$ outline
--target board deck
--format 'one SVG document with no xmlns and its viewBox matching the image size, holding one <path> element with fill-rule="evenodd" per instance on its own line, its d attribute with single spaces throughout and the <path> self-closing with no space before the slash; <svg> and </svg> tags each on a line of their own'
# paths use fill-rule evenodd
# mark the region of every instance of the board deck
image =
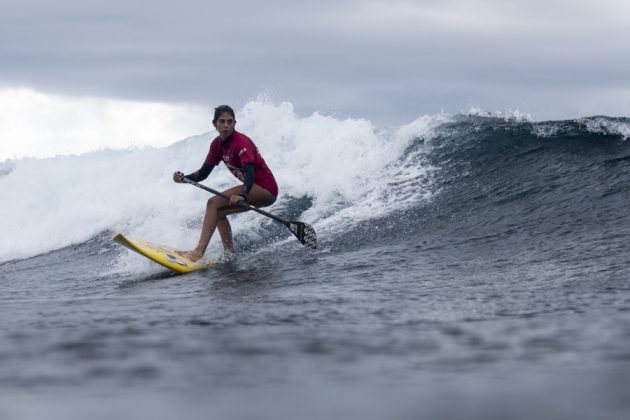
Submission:
<svg viewBox="0 0 630 420">
<path fill-rule="evenodd" d="M 177 254 L 175 249 L 170 247 L 151 243 L 143 240 L 132 239 L 127 237 L 121 233 L 117 233 L 112 240 L 129 249 L 146 257 L 163 266 L 180 273 L 185 273 L 205 269 L 209 267 L 211 263 L 203 259 L 196 262 L 190 260 Z"/>
</svg>

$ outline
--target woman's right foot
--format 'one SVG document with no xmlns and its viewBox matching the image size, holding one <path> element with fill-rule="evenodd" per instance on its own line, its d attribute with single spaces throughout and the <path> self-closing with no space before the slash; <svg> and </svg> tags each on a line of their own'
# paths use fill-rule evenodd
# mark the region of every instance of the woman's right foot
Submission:
<svg viewBox="0 0 630 420">
<path fill-rule="evenodd" d="M 192 251 L 176 251 L 177 254 L 183 257 L 192 261 L 193 262 L 195 262 L 202 258 L 203 255 L 204 254 L 198 251 L 194 250 Z"/>
</svg>

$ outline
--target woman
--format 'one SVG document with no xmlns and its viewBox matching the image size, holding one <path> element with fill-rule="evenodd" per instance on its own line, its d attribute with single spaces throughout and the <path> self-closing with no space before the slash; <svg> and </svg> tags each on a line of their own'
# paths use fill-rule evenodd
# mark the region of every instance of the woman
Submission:
<svg viewBox="0 0 630 420">
<path fill-rule="evenodd" d="M 258 207 L 265 207 L 274 203 L 278 194 L 278 188 L 274 177 L 251 139 L 235 130 L 235 114 L 232 108 L 225 104 L 215 108 L 213 123 L 219 134 L 211 143 L 209 152 L 201 168 L 192 174 L 186 175 L 179 171 L 174 173 L 173 180 L 178 183 L 182 183 L 184 177 L 197 182 L 205 180 L 216 165 L 222 160 L 228 168 L 243 184 L 226 190 L 224 194 L 230 197 L 229 201 L 221 197 L 216 196 L 208 200 L 200 238 L 196 248 L 191 251 L 181 251 L 181 255 L 193 261 L 199 260 L 205 252 L 215 229 L 218 228 L 225 251 L 230 254 L 234 252 L 231 228 L 226 216 L 248 210 L 238 205 L 239 201 L 245 200 L 251 205 Z"/>
</svg>

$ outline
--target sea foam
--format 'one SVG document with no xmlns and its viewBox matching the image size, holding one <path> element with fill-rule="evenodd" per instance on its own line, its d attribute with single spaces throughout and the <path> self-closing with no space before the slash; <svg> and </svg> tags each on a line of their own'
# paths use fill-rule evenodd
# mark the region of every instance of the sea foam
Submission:
<svg viewBox="0 0 630 420">
<path fill-rule="evenodd" d="M 28 158 L 4 162 L 0 179 L 0 195 L 4 199 L 0 211 L 0 228 L 4 234 L 0 246 L 0 261 L 29 257 L 88 240 L 103 232 L 123 231 L 131 236 L 178 247 L 189 248 L 195 246 L 208 193 L 185 184 L 177 184 L 172 181 L 173 171 L 193 172 L 201 166 L 215 132 L 208 132 L 178 142 L 168 147 L 97 151 L 76 156 L 60 156 L 44 159 Z M 279 200 L 268 211 L 281 211 L 284 203 L 291 198 L 308 197 L 313 204 L 300 218 L 313 225 L 324 242 L 351 223 L 357 223 L 426 198 L 428 193 L 415 181 L 430 174 L 431 168 L 421 160 L 422 146 L 410 154 L 405 151 L 414 141 L 431 138 L 434 128 L 448 119 L 446 115 L 422 117 L 406 126 L 388 129 L 378 128 L 365 119 L 340 119 L 315 113 L 306 117 L 298 116 L 289 102 L 275 104 L 265 100 L 253 100 L 237 113 L 237 129 L 253 139 L 276 177 L 280 188 Z M 223 189 L 240 183 L 220 164 L 204 183 L 217 189 Z M 264 223 L 276 223 L 258 215 L 238 215 L 232 229 L 237 233 Z M 210 252 L 219 252 L 220 245 L 213 241 Z"/>
</svg>

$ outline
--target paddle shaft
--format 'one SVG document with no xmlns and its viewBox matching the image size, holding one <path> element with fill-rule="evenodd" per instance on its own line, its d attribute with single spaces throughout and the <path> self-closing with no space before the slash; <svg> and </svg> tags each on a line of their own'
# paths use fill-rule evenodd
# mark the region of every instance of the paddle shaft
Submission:
<svg viewBox="0 0 630 420">
<path fill-rule="evenodd" d="M 253 206 L 243 201 L 239 201 L 238 204 L 240 206 L 259 213 L 286 225 L 289 226 L 289 222 L 282 219 L 272 214 L 260 209 Z M 182 182 L 185 182 L 212 193 L 221 197 L 229 201 L 230 197 L 218 191 L 184 177 Z"/>
<path fill-rule="evenodd" d="M 279 222 L 285 225 L 298 240 L 304 245 L 312 249 L 317 249 L 317 235 L 314 229 L 309 225 L 303 222 L 297 221 L 286 221 L 272 214 L 257 208 L 243 201 L 239 201 L 237 204 L 245 209 L 252 210 Z M 231 198 L 223 193 L 206 186 L 198 183 L 183 176 L 182 181 L 190 184 L 219 196 L 229 201 Z"/>
</svg>

